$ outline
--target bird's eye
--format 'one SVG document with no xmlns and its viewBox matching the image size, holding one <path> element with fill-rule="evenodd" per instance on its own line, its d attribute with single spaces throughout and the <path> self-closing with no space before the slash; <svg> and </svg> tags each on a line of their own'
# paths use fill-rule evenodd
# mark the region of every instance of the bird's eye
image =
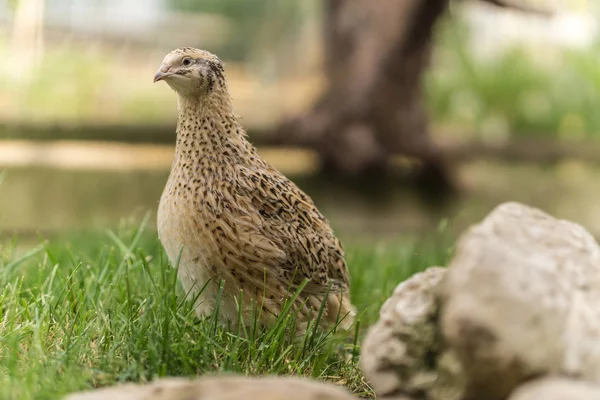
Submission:
<svg viewBox="0 0 600 400">
<path fill-rule="evenodd" d="M 187 66 L 191 65 L 192 61 L 191 58 L 187 57 L 182 60 L 182 65 Z"/>
</svg>

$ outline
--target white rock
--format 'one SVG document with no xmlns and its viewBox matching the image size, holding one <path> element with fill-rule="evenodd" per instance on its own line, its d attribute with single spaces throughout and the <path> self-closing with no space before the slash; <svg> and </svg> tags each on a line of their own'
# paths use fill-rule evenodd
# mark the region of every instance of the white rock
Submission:
<svg viewBox="0 0 600 400">
<path fill-rule="evenodd" d="M 442 331 L 448 345 L 457 356 L 467 376 L 467 398 L 503 399 L 519 384 L 530 377 L 546 374 L 563 374 L 598 382 L 600 378 L 600 249 L 591 235 L 582 227 L 571 222 L 556 219 L 540 210 L 516 203 L 506 203 L 498 207 L 479 224 L 468 230 L 461 238 L 443 284 L 441 321 Z"/>
<path fill-rule="evenodd" d="M 572 380 L 565 378 L 551 377 L 532 381 L 525 384 L 516 389 L 514 393 L 509 398 L 509 400 L 600 400 L 600 386 L 588 382 Z"/>
<path fill-rule="evenodd" d="M 448 380 L 441 380 L 437 368 L 437 359 L 442 350 L 442 344 L 437 323 L 438 307 L 436 299 L 439 287 L 446 270 L 439 267 L 430 267 L 426 271 L 414 275 L 409 279 L 399 284 L 392 295 L 381 308 L 379 321 L 370 330 L 361 348 L 361 367 L 370 384 L 379 397 L 410 395 L 421 396 L 425 393 L 431 398 L 433 392 L 446 393 L 445 399 L 452 400 L 451 391 L 439 387 L 440 383 L 447 384 Z"/>
<path fill-rule="evenodd" d="M 253 378 L 229 376 L 221 377 L 204 377 L 194 380 L 175 378 L 161 379 L 149 384 L 139 385 L 130 384 L 92 391 L 73 394 L 69 396 L 64 400 L 243 400 L 356 400 L 348 392 L 339 387 L 298 378 L 271 377 L 267 378 Z"/>
</svg>

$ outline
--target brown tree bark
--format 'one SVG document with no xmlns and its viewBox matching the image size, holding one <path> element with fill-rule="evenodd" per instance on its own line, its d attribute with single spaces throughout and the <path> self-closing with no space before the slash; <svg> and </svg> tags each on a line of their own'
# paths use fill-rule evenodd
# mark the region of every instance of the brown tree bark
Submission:
<svg viewBox="0 0 600 400">
<path fill-rule="evenodd" d="M 329 86 L 322 96 L 307 113 L 284 122 L 275 132 L 282 141 L 294 144 L 309 144 L 319 152 L 323 159 L 325 170 L 347 176 L 378 176 L 390 170 L 389 159 L 391 154 L 402 154 L 420 159 L 427 174 L 440 188 L 450 183 L 441 154 L 431 141 L 422 96 L 422 78 L 430 57 L 434 24 L 448 7 L 448 0 L 328 0 L 325 27 L 326 55 L 325 73 Z"/>
</svg>

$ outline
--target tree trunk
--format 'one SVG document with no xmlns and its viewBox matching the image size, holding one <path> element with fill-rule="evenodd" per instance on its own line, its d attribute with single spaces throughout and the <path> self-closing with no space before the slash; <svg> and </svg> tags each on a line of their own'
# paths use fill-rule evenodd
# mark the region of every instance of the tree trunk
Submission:
<svg viewBox="0 0 600 400">
<path fill-rule="evenodd" d="M 329 87 L 308 113 L 284 122 L 276 131 L 277 138 L 288 143 L 309 144 L 323 157 L 325 170 L 348 176 L 371 176 L 389 171 L 391 154 L 402 154 L 420 159 L 428 178 L 433 178 L 432 184 L 447 185 L 449 180 L 440 154 L 430 139 L 422 95 L 422 78 L 429 61 L 434 24 L 447 8 L 449 0 L 328 0 L 325 30 L 325 72 Z"/>
</svg>

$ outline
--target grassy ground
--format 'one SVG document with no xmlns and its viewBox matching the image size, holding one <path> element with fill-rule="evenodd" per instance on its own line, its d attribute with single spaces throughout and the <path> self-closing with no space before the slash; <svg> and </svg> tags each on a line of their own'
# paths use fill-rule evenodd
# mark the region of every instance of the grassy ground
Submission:
<svg viewBox="0 0 600 400">
<path fill-rule="evenodd" d="M 282 375 L 302 375 L 345 385 L 359 395 L 370 396 L 370 390 L 358 368 L 359 345 L 367 327 L 377 319 L 379 307 L 400 281 L 428 266 L 443 264 L 448 258 L 449 241 L 439 234 L 434 238 L 416 242 L 400 240 L 395 244 L 375 246 L 347 245 L 347 253 L 353 281 L 352 295 L 361 315 L 356 330 L 347 334 L 316 333 L 311 330 L 303 340 L 295 342 L 285 335 L 283 328 L 294 316 L 284 314 L 280 324 L 269 330 L 256 330 L 243 335 L 223 329 L 210 318 L 199 320 L 176 288 L 176 271 L 168 265 L 154 233 L 145 231 L 143 222 L 139 227 L 88 235 L 73 235 L 48 242 L 41 240 L 38 246 L 25 252 L 16 239 L 2 245 L 0 256 L 0 399 L 56 399 L 69 392 L 126 381 L 144 382 L 162 376 L 190 376 L 218 372 L 236 372 L 251 375 L 277 374 Z"/>
</svg>

